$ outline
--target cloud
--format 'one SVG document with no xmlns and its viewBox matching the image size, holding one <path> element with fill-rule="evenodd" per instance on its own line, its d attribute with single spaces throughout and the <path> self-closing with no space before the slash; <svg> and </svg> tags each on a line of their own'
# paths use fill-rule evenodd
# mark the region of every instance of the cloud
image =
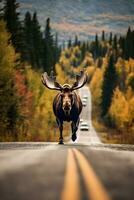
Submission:
<svg viewBox="0 0 134 200">
<path fill-rule="evenodd" d="M 23 9 L 29 9 L 33 8 L 33 4 L 31 3 L 32 4 L 28 3 L 20 3 L 20 8 Z"/>
<path fill-rule="evenodd" d="M 94 17 L 94 18 L 99 19 L 106 20 L 123 21 L 125 22 L 132 21 L 134 20 L 134 15 L 115 15 L 111 13 L 101 13 L 103 14 L 98 14 L 95 16 Z"/>
<path fill-rule="evenodd" d="M 83 34 L 90 35 L 94 36 L 97 32 L 99 35 L 102 31 L 103 30 L 108 33 L 111 32 L 115 33 L 118 31 L 113 28 L 107 25 L 104 25 L 98 26 L 94 23 L 84 24 L 75 24 L 67 22 L 62 22 L 60 23 L 54 23 L 52 24 L 52 28 L 60 32 L 68 33 L 69 32 L 75 34 Z M 122 28 L 124 27 L 120 28 L 121 33 L 122 32 L 126 31 L 126 28 Z"/>
</svg>

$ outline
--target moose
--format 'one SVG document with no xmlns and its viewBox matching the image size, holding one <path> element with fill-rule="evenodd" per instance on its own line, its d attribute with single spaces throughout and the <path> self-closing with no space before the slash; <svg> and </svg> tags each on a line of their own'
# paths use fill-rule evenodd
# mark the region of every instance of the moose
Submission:
<svg viewBox="0 0 134 200">
<path fill-rule="evenodd" d="M 75 141 L 77 138 L 76 132 L 77 132 L 78 127 L 80 119 L 79 116 L 82 110 L 82 103 L 80 97 L 75 91 L 76 90 L 77 90 L 84 86 L 87 82 L 88 78 L 87 74 L 83 71 L 81 71 L 79 75 L 78 73 L 76 76 L 76 80 L 72 86 L 71 86 L 68 84 L 66 84 L 62 85 L 57 82 L 54 76 L 48 76 L 47 72 L 43 73 L 41 78 L 42 82 L 48 89 L 60 91 L 55 97 L 53 101 L 53 111 L 56 117 L 56 120 L 60 131 L 59 144 L 64 144 L 63 139 L 62 133 L 63 131 L 63 123 L 64 121 L 71 122 L 72 136 L 72 141 Z"/>
</svg>

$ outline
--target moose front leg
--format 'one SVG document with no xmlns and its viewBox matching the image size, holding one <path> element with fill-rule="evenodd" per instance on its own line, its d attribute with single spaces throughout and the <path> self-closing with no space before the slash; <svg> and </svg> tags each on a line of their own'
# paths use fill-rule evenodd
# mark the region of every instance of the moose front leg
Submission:
<svg viewBox="0 0 134 200">
<path fill-rule="evenodd" d="M 59 121 L 61 120 L 56 119 L 57 122 L 59 127 L 60 132 L 59 143 L 60 144 L 64 144 L 63 139 L 62 133 L 63 131 L 63 122 Z"/>
<path fill-rule="evenodd" d="M 72 141 L 75 141 L 77 138 L 76 131 L 78 130 L 79 122 L 80 119 L 78 118 L 79 119 L 75 122 L 76 121 L 72 121 L 71 125 L 72 131 Z"/>
</svg>

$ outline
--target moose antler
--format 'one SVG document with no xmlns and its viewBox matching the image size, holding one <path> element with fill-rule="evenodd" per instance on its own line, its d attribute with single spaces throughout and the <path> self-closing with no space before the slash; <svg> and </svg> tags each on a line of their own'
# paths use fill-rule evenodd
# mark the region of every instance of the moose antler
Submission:
<svg viewBox="0 0 134 200">
<path fill-rule="evenodd" d="M 46 71 L 43 75 L 42 73 L 42 79 L 41 79 L 43 84 L 49 89 L 54 90 L 62 90 L 62 86 L 57 82 L 55 81 L 55 77 L 49 76 L 48 75 Z"/>
<path fill-rule="evenodd" d="M 86 83 L 88 79 L 88 77 L 87 73 L 86 73 L 83 71 L 81 71 L 80 74 L 76 75 L 76 81 L 73 85 L 71 89 L 74 90 L 76 90 L 84 86 Z"/>
</svg>

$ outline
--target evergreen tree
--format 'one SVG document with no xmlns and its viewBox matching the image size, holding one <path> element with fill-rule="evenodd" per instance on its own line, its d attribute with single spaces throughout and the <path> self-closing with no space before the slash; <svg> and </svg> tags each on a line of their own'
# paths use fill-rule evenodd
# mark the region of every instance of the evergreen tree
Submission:
<svg viewBox="0 0 134 200">
<path fill-rule="evenodd" d="M 55 62 L 54 64 L 54 46 L 53 35 L 51 34 L 50 19 L 51 18 L 47 18 L 46 23 L 45 31 L 44 46 L 44 63 L 43 61 L 44 69 L 45 71 L 50 72 L 53 67 L 53 71 L 55 71 L 54 66 Z"/>
<path fill-rule="evenodd" d="M 55 34 L 54 45 L 54 63 L 55 61 L 54 65 L 57 61 L 58 62 L 61 51 L 59 47 L 58 46 L 58 33 Z M 53 70 L 55 70 L 54 68 Z"/>
<path fill-rule="evenodd" d="M 25 15 L 24 24 L 24 29 L 25 47 L 25 51 L 23 55 L 23 60 L 28 62 L 29 63 L 35 68 L 42 68 L 43 64 L 44 53 L 43 50 L 43 38 L 42 34 L 40 30 L 40 26 L 38 20 L 36 12 L 33 13 L 33 17 L 28 11 Z"/>
<path fill-rule="evenodd" d="M 124 58 L 125 44 L 125 38 L 121 36 L 119 39 L 119 45 L 122 51 L 122 55 L 120 55 Z"/>
<path fill-rule="evenodd" d="M 32 30 L 32 18 L 30 12 L 26 12 L 24 20 L 24 35 L 25 47 L 25 51 L 23 55 L 23 60 L 31 64 L 34 64 L 32 63 L 33 57 L 33 38 L 32 33 L 33 35 Z"/>
<path fill-rule="evenodd" d="M 133 40 L 134 41 L 133 35 L 134 36 L 133 32 L 132 32 L 130 27 L 129 26 L 127 33 L 125 41 L 125 53 L 124 53 L 125 55 L 125 59 L 129 59 L 130 57 L 133 58 L 134 56 L 134 51 L 133 53 L 134 48 L 133 44 L 134 44 Z"/>
<path fill-rule="evenodd" d="M 131 51 L 131 55 L 134 60 L 134 29 L 131 34 L 132 34 L 132 44 L 131 44 L 132 46 L 131 49 L 132 47 Z"/>
<path fill-rule="evenodd" d="M 33 38 L 32 36 L 33 42 L 33 63 L 36 69 L 37 68 L 41 68 L 42 66 L 42 57 L 41 57 L 43 54 L 43 41 L 42 34 L 40 30 L 40 26 L 38 21 L 36 12 L 34 12 L 32 20 L 32 34 Z"/>
<path fill-rule="evenodd" d="M 95 43 L 94 56 L 95 60 L 99 55 L 99 42 L 98 35 L 96 33 L 95 39 Z"/>
<path fill-rule="evenodd" d="M 83 60 L 85 56 L 86 52 L 86 43 L 84 41 L 81 46 L 81 56 L 82 58 L 81 59 Z"/>
<path fill-rule="evenodd" d="M 113 49 L 116 50 L 117 50 L 117 37 L 118 36 L 114 35 L 113 44 Z"/>
<path fill-rule="evenodd" d="M 110 32 L 109 42 L 111 46 L 112 45 L 113 37 L 112 32 Z"/>
<path fill-rule="evenodd" d="M 105 31 L 103 29 L 102 34 L 102 41 L 105 41 Z"/>
<path fill-rule="evenodd" d="M 77 46 L 79 44 L 78 40 L 78 36 L 76 35 L 75 37 L 74 46 Z"/>
<path fill-rule="evenodd" d="M 63 40 L 62 43 L 62 50 L 65 50 L 66 45 L 65 44 L 65 40 Z"/>
<path fill-rule="evenodd" d="M 67 47 L 70 48 L 72 45 L 71 36 L 68 41 L 68 43 Z"/>
<path fill-rule="evenodd" d="M 53 46 L 53 35 L 51 33 L 50 20 L 50 18 L 47 18 L 46 22 L 45 33 L 45 39 L 49 45 L 49 46 Z"/>
<path fill-rule="evenodd" d="M 19 4 L 15 1 L 17 0 L 4 0 L 4 13 L 3 17 L 6 22 L 6 25 L 7 29 L 11 34 L 11 38 L 10 38 L 17 52 L 21 52 L 23 48 L 23 32 L 21 24 L 19 20 L 19 12 L 16 10 L 19 8 Z"/>
<path fill-rule="evenodd" d="M 102 82 L 102 87 L 101 104 L 101 111 L 102 111 L 101 113 L 102 117 L 106 115 L 108 111 L 111 104 L 113 93 L 117 83 L 117 74 L 114 62 L 113 55 L 111 55 L 109 59 L 108 65 L 106 69 L 105 68 L 103 83 Z"/>
</svg>

